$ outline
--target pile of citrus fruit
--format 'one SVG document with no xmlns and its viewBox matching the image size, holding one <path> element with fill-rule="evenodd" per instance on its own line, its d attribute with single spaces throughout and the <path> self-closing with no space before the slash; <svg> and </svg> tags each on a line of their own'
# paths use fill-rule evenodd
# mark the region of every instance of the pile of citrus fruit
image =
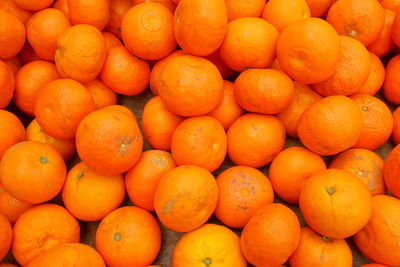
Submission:
<svg viewBox="0 0 400 267">
<path fill-rule="evenodd" d="M 400 0 L 54 0 L 0 0 L 0 262 L 0 267 L 20 266 L 27 267 L 145 267 L 155 264 L 166 267 L 277 267 L 281 266 L 304 267 L 400 266 L 400 144 L 400 117 L 400 51 Z M 354 261 L 354 254 L 363 255 Z"/>
</svg>

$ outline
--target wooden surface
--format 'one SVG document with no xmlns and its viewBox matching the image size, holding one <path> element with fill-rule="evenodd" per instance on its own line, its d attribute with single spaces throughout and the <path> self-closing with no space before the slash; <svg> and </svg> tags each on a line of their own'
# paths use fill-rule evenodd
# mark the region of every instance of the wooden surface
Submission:
<svg viewBox="0 0 400 267">
<path fill-rule="evenodd" d="M 181 234 L 169 230 L 164 227 L 162 227 L 163 238 L 162 247 L 159 255 L 154 264 L 160 265 L 164 267 L 171 267 L 171 258 L 175 244 L 179 238 Z M 128 107 L 133 111 L 140 121 L 145 103 L 154 96 L 148 91 L 138 96 L 119 96 L 119 103 Z M 94 238 L 98 222 L 80 222 L 81 228 L 81 242 L 90 245 L 94 247 Z M 359 251 L 355 246 L 351 238 L 347 238 L 347 242 L 351 246 L 353 254 L 353 266 L 357 267 L 369 262 Z M 388 142 L 376 151 L 384 160 L 393 147 L 392 143 Z M 18 115 L 23 121 L 25 126 L 33 119 L 24 115 L 12 106 L 8 108 Z M 224 170 L 234 165 L 227 157 L 221 167 L 213 173 L 216 176 Z M 284 203 L 297 213 L 302 226 L 305 225 L 304 220 L 297 206 Z M 302 144 L 295 138 L 287 138 L 286 145 L 285 147 L 289 147 Z M 73 159 L 68 162 L 68 167 L 70 168 L 80 160 L 76 155 Z M 4 260 L 4 262 L 9 262 L 16 263 L 12 256 L 9 254 Z M 60 196 L 51 201 L 53 203 L 62 204 Z M 221 224 L 214 216 L 209 221 L 209 222 Z M 132 204 L 127 197 L 122 205 L 132 205 Z M 260 170 L 268 176 L 268 166 Z M 146 142 L 143 150 L 148 150 L 152 148 Z M 324 157 L 324 158 L 328 164 L 332 157 Z M 283 202 L 276 197 L 275 196 L 275 202 Z M 238 235 L 241 231 L 234 230 Z"/>
</svg>

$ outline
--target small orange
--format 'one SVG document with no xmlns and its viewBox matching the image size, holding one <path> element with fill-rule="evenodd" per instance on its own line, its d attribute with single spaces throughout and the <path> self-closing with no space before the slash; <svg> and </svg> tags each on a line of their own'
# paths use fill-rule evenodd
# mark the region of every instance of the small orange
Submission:
<svg viewBox="0 0 400 267">
<path fill-rule="evenodd" d="M 228 18 L 229 22 L 236 19 L 243 17 L 260 17 L 265 5 L 265 1 L 263 0 L 244 1 L 240 0 L 225 0 L 226 6 L 227 6 Z"/>
<path fill-rule="evenodd" d="M 125 176 L 125 183 L 128 195 L 134 204 L 139 207 L 150 211 L 154 211 L 154 196 L 158 182 L 164 174 L 176 167 L 176 165 L 170 153 L 168 152 L 157 150 L 150 150 L 143 152 L 140 158 L 133 168 L 128 171 Z"/>
<path fill-rule="evenodd" d="M 0 236 L 0 262 L 5 257 L 9 250 L 12 242 L 12 236 L 13 232 L 10 223 L 6 217 L 4 215 L 0 214 L 0 227 L 2 230 Z"/>
<path fill-rule="evenodd" d="M 53 2 L 55 0 L 37 0 L 33 1 L 29 0 L 11 0 L 13 1 L 20 7 L 27 10 L 35 11 L 49 7 Z"/>
<path fill-rule="evenodd" d="M 121 25 L 122 21 L 126 14 L 134 4 L 132 0 L 113 0 L 111 1 L 110 2 L 110 18 L 108 23 L 106 27 L 106 29 L 118 37 L 121 38 Z"/>
<path fill-rule="evenodd" d="M 312 17 L 321 17 L 327 13 L 332 4 L 336 2 L 336 0 L 306 0 L 307 3 L 309 7 L 311 14 Z"/>
<path fill-rule="evenodd" d="M 383 174 L 385 183 L 389 191 L 395 196 L 399 198 L 400 196 L 400 182 L 398 178 L 398 176 L 400 172 L 399 166 L 400 152 L 400 147 L 398 144 L 388 155 L 385 162 L 383 169 Z"/>
<path fill-rule="evenodd" d="M 394 104 L 399 105 L 400 103 L 400 92 L 399 87 L 400 81 L 400 77 L 398 74 L 400 70 L 400 55 L 391 58 L 386 66 L 386 73 L 382 91 L 386 99 Z"/>
<path fill-rule="evenodd" d="M 15 87 L 15 80 L 14 75 L 11 70 L 3 60 L 0 60 L 0 96 L 1 94 L 0 103 L 0 109 L 2 109 L 6 107 L 10 102 L 13 96 Z"/>
<path fill-rule="evenodd" d="M 12 113 L 5 110 L 0 110 L 0 160 L 6 151 L 12 146 L 16 144 L 25 140 L 26 138 L 25 129 L 22 123 L 17 116 Z"/>
<path fill-rule="evenodd" d="M 387 9 L 384 10 L 385 14 L 385 23 L 380 35 L 377 40 L 368 46 L 368 50 L 372 52 L 379 57 L 383 57 L 387 55 L 392 51 L 395 46 L 395 45 L 392 39 L 391 34 L 392 27 L 396 13 L 391 10 Z"/>
<path fill-rule="evenodd" d="M 106 51 L 108 52 L 111 48 L 118 46 L 123 46 L 123 45 L 120 39 L 113 34 L 109 32 L 103 31 L 102 34 L 104 39 Z"/>
<path fill-rule="evenodd" d="M 392 117 L 393 115 L 393 128 L 391 136 L 392 139 L 395 144 L 399 144 L 400 142 L 400 108 L 398 108 L 393 112 Z"/>
<path fill-rule="evenodd" d="M 110 0 L 87 0 L 83 1 L 79 0 L 67 0 L 69 17 L 70 20 L 73 25 L 82 24 L 86 24 L 91 25 L 95 27 L 101 31 L 105 28 L 108 23 L 110 19 Z"/>
<path fill-rule="evenodd" d="M 19 200 L 10 195 L 7 191 L 4 190 L 3 186 L 0 185 L 0 214 L 4 215 L 9 221 L 13 225 L 21 215 L 35 205 L 28 203 Z"/>
<path fill-rule="evenodd" d="M 22 66 L 21 60 L 20 60 L 18 56 L 14 56 L 14 57 L 7 59 L 4 60 L 4 64 L 5 62 L 14 75 L 15 76 L 18 71 L 19 71 Z"/>
<path fill-rule="evenodd" d="M 86 84 L 85 85 L 91 95 L 93 99 L 95 109 L 100 109 L 106 107 L 106 106 L 115 105 L 117 104 L 117 96 L 115 92 L 113 91 L 108 87 L 99 79 L 96 79 Z"/>
<path fill-rule="evenodd" d="M 356 93 L 374 95 L 379 91 L 383 84 L 385 79 L 385 69 L 383 64 L 381 60 L 374 54 L 370 52 L 370 62 L 371 64 L 370 69 L 370 73 L 366 81 L 359 89 Z"/>
<path fill-rule="evenodd" d="M 0 9 L 3 9 L 9 12 L 15 16 L 24 24 L 28 21 L 31 16 L 32 16 L 33 12 L 22 8 L 17 5 L 14 1 L 10 0 L 1 0 L 0 3 Z"/>
</svg>

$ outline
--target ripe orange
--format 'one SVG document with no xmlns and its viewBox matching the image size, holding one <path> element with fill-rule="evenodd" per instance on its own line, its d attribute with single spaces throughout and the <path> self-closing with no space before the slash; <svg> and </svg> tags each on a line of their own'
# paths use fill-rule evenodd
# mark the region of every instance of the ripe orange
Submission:
<svg viewBox="0 0 400 267">
<path fill-rule="evenodd" d="M 0 109 L 2 109 L 6 107 L 10 102 L 13 96 L 15 87 L 15 79 L 13 74 L 11 70 L 4 61 L 0 60 L 0 93 L 2 97 L 1 96 L 0 103 Z"/>
<path fill-rule="evenodd" d="M 106 106 L 115 105 L 117 104 L 117 96 L 115 92 L 113 91 L 108 87 L 99 79 L 96 79 L 86 84 L 85 85 L 91 95 L 93 99 L 95 109 L 100 109 L 106 107 Z"/>
<path fill-rule="evenodd" d="M 25 42 L 26 36 L 26 32 L 24 24 L 16 17 L 11 13 L 5 10 L 0 9 L 0 25 L 2 25 L 0 29 L 0 59 L 7 59 L 16 56 L 21 50 Z"/>
<path fill-rule="evenodd" d="M 265 1 L 263 0 L 244 1 L 238 0 L 225 0 L 226 5 L 228 14 L 228 20 L 230 21 L 243 17 L 260 17 L 265 5 Z"/>
<path fill-rule="evenodd" d="M 110 0 L 87 0 L 83 1 L 79 0 L 67 0 L 69 18 L 72 24 L 76 25 L 79 24 L 86 24 L 91 25 L 97 28 L 101 31 L 105 28 L 109 21 L 110 17 Z"/>
<path fill-rule="evenodd" d="M 102 34 L 104 39 L 106 51 L 107 52 L 112 48 L 118 46 L 123 46 L 123 45 L 120 39 L 113 34 L 109 32 L 103 31 Z"/>
<path fill-rule="evenodd" d="M 370 69 L 370 73 L 366 81 L 359 89 L 356 93 L 363 94 L 375 95 L 381 88 L 384 82 L 385 78 L 385 68 L 381 60 L 374 54 L 370 52 L 370 62 L 371 64 Z"/>
<path fill-rule="evenodd" d="M 400 103 L 400 90 L 399 92 L 400 76 L 398 75 L 400 68 L 400 55 L 391 58 L 386 66 L 386 73 L 382 91 L 386 99 L 394 104 L 399 105 Z"/>
<path fill-rule="evenodd" d="M 21 121 L 12 113 L 5 110 L 0 110 L 0 160 L 6 151 L 12 146 L 16 144 L 25 140 L 26 138 L 25 129 Z"/>
<path fill-rule="evenodd" d="M 144 2 L 149 2 L 158 3 L 164 6 L 169 9 L 173 14 L 177 5 L 171 0 L 132 0 L 132 3 L 134 6 Z"/>
<path fill-rule="evenodd" d="M 400 154 L 400 147 L 398 144 L 388 155 L 388 156 L 383 167 L 383 175 L 385 183 L 388 189 L 394 196 L 399 197 L 400 197 L 400 182 L 398 178 L 398 176 L 400 172 L 399 164 Z"/>
<path fill-rule="evenodd" d="M 399 46 L 400 42 L 400 17 L 396 14 L 395 18 L 394 18 L 391 30 L 391 35 L 392 39 L 397 46 Z"/>
<path fill-rule="evenodd" d="M 13 225 L 21 215 L 35 205 L 28 203 L 19 200 L 10 195 L 7 191 L 4 190 L 3 186 L 0 185 L 0 214 L 4 215 L 9 221 Z"/>
<path fill-rule="evenodd" d="M 396 15 L 394 11 L 387 9 L 384 10 L 385 17 L 384 26 L 377 40 L 368 46 L 368 50 L 370 51 L 379 57 L 383 57 L 387 55 L 392 51 L 395 46 L 394 42 L 391 35 L 393 22 Z"/>
<path fill-rule="evenodd" d="M 106 28 L 109 31 L 119 38 L 121 38 L 121 24 L 123 19 L 126 14 L 134 4 L 132 0 L 114 0 L 110 1 L 110 18 Z"/>
<path fill-rule="evenodd" d="M 0 8 L 9 12 L 19 19 L 23 24 L 27 24 L 26 23 L 29 19 L 32 16 L 33 12 L 22 8 L 17 5 L 14 1 L 6 0 L 1 0 L 0 3 Z"/>
<path fill-rule="evenodd" d="M 321 17 L 327 13 L 332 4 L 336 2 L 336 0 L 306 0 L 307 3 L 309 7 L 311 14 L 312 17 Z"/>
<path fill-rule="evenodd" d="M 10 223 L 6 217 L 4 215 L 0 214 L 0 227 L 2 230 L 0 236 L 0 260 L 1 260 L 5 257 L 9 250 L 12 242 L 12 236 L 13 232 Z"/>
<path fill-rule="evenodd" d="M 37 0 L 33 1 L 29 0 L 13 0 L 18 6 L 24 9 L 29 10 L 35 11 L 48 7 L 52 4 L 54 0 Z"/>
</svg>

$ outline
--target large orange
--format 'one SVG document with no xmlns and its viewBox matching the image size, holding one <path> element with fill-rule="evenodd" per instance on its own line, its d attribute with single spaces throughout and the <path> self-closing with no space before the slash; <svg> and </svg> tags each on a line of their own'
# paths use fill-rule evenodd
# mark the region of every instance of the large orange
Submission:
<svg viewBox="0 0 400 267">
<path fill-rule="evenodd" d="M 26 32 L 24 24 L 16 17 L 12 14 L 6 10 L 0 9 L 0 25 L 3 25 L 0 29 L 0 59 L 7 59 L 16 56 L 22 49 L 25 42 L 26 36 Z"/>
<path fill-rule="evenodd" d="M 13 232 L 10 223 L 6 217 L 4 215 L 0 214 L 0 227 L 2 230 L 0 234 L 0 260 L 1 260 L 5 257 L 9 250 L 12 242 L 12 234 Z"/>
<path fill-rule="evenodd" d="M 14 224 L 21 215 L 26 211 L 32 207 L 33 207 L 33 204 L 27 203 L 19 200 L 10 195 L 7 191 L 4 190 L 3 186 L 0 185 L 0 214 L 4 215 L 9 220 L 11 224 Z"/>
<path fill-rule="evenodd" d="M 1 96 L 0 103 L 0 108 L 2 109 L 6 107 L 10 102 L 13 96 L 15 87 L 15 79 L 13 74 L 11 70 L 4 61 L 0 60 L 0 93 L 2 97 Z"/>
<path fill-rule="evenodd" d="M 144 2 L 149 2 L 158 3 L 164 6 L 169 9 L 173 14 L 176 8 L 176 4 L 172 1 L 174 0 L 132 0 L 132 3 L 134 6 Z M 119 0 L 115 1 L 117 2 Z"/>
<path fill-rule="evenodd" d="M 21 121 L 12 113 L 5 110 L 0 110 L 0 160 L 6 151 L 12 146 L 16 144 L 25 140 L 26 138 L 25 129 Z"/>
<path fill-rule="evenodd" d="M 69 18 L 72 24 L 76 25 L 79 24 L 86 24 L 91 25 L 97 28 L 101 31 L 105 28 L 109 21 L 110 17 L 110 0 L 84 0 L 86 1 L 78 0 L 67 0 Z"/>
<path fill-rule="evenodd" d="M 385 78 L 385 68 L 382 62 L 376 55 L 371 52 L 370 53 L 370 62 L 371 64 L 370 69 L 370 73 L 366 81 L 365 82 L 359 89 L 356 93 L 363 94 L 375 95 L 381 88 L 384 82 Z"/>
<path fill-rule="evenodd" d="M 394 104 L 399 105 L 400 103 L 400 77 L 398 74 L 400 70 L 400 55 L 391 58 L 386 66 L 386 73 L 382 91 L 386 99 Z"/>
</svg>

